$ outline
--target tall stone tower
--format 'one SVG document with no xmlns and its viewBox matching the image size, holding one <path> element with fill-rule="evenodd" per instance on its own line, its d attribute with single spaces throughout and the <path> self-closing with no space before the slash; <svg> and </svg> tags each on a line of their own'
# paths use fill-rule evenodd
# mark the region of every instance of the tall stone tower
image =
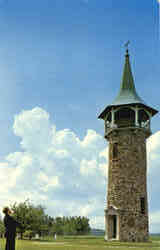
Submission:
<svg viewBox="0 0 160 250">
<path fill-rule="evenodd" d="M 130 65 L 128 50 L 127 48 L 125 58 L 125 62 L 122 80 L 119 93 L 117 97 L 111 105 L 107 106 L 98 118 L 105 120 L 105 137 L 109 142 L 109 157 L 108 180 L 107 208 L 105 211 L 105 226 L 106 234 L 105 238 L 108 240 L 131 241 L 142 242 L 148 240 L 149 233 L 148 222 L 148 211 L 147 188 L 147 174 L 146 151 L 146 139 L 151 135 L 150 124 L 151 119 L 158 111 L 146 104 L 139 96 L 136 91 Z"/>
</svg>

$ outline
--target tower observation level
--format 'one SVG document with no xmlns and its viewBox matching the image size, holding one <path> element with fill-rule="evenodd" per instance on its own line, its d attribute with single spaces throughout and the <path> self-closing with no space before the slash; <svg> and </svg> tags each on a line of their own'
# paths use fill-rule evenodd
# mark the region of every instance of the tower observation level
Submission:
<svg viewBox="0 0 160 250">
<path fill-rule="evenodd" d="M 148 210 L 147 187 L 147 173 L 146 150 L 146 140 L 151 134 L 151 130 L 150 125 L 151 119 L 158 111 L 146 104 L 139 96 L 136 91 L 133 77 L 131 69 L 128 48 L 126 49 L 125 62 L 120 90 L 118 95 L 114 101 L 102 111 L 98 118 L 103 119 L 105 123 L 105 137 L 109 142 L 109 158 L 108 177 L 107 200 L 107 207 L 105 210 L 105 238 L 108 240 L 130 241 L 143 242 L 148 241 L 149 234 L 148 221 Z"/>
</svg>

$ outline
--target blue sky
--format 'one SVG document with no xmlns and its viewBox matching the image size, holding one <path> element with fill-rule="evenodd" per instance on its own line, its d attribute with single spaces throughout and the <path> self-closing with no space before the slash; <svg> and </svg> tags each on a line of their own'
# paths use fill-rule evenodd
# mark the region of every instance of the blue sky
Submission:
<svg viewBox="0 0 160 250">
<path fill-rule="evenodd" d="M 131 62 L 136 88 L 140 96 L 150 105 L 159 110 L 160 105 L 159 96 L 160 87 L 159 60 L 159 6 L 156 0 L 143 1 L 84 0 L 0 0 L 0 81 L 1 103 L 0 108 L 1 120 L 0 124 L 1 138 L 1 149 L 0 158 L 3 166 L 15 168 L 19 171 L 12 188 L 15 194 L 19 192 L 18 185 L 26 177 L 28 172 L 21 171 L 23 159 L 27 157 L 28 170 L 36 171 L 37 175 L 33 177 L 33 181 L 42 179 L 51 185 L 44 188 L 46 205 L 50 213 L 58 214 L 58 208 L 54 211 L 51 204 L 56 200 L 56 204 L 61 204 L 64 190 L 52 190 L 54 185 L 60 188 L 60 177 L 57 173 L 58 170 L 52 171 L 52 180 L 47 179 L 51 174 L 50 170 L 44 167 L 46 156 L 50 166 L 56 158 L 47 154 L 42 157 L 41 162 L 36 163 L 37 152 L 41 153 L 42 147 L 35 148 L 35 142 L 38 141 L 37 132 L 41 138 L 45 135 L 43 144 L 49 145 L 45 138 L 50 138 L 51 128 L 56 126 L 57 131 L 61 131 L 60 136 L 62 136 L 60 153 L 66 150 L 69 154 L 68 143 L 75 145 L 77 139 L 81 141 L 75 155 L 71 157 L 66 168 L 59 163 L 61 167 L 59 171 L 63 170 L 66 175 L 65 184 L 69 164 L 79 159 L 82 164 L 80 172 L 84 178 L 80 179 L 86 190 L 92 178 L 98 178 L 97 183 L 104 178 L 104 171 L 94 170 L 104 163 L 104 157 L 98 157 L 105 147 L 106 143 L 103 139 L 104 127 L 103 122 L 97 119 L 98 114 L 102 111 L 104 107 L 111 103 L 118 93 L 123 70 L 125 49 L 124 45 L 126 41 L 131 40 L 129 48 L 131 58 Z M 87 203 L 84 214 L 91 217 L 92 221 L 99 220 L 96 226 L 102 227 L 103 208 L 91 209 L 90 205 L 97 204 L 91 191 L 91 201 Z M 153 221 L 160 217 L 159 205 L 156 199 L 159 186 L 154 186 L 151 209 Z M 159 114 L 152 120 L 152 130 L 156 139 L 159 131 Z M 97 199 L 104 199 L 105 193 L 105 186 L 99 189 L 95 185 L 93 189 L 96 194 Z M 89 196 L 89 191 L 85 199 L 80 204 L 82 212 Z M 12 202 L 11 194 L 8 186 L 8 200 L 4 197 L 4 202 Z M 96 167 L 85 175 L 85 169 L 92 165 Z M 88 155 L 83 156 L 84 144 L 87 145 Z M 152 222 L 152 231 L 157 231 L 158 225 Z M 96 150 L 98 158 L 93 159 L 92 150 Z M 24 197 L 30 196 L 34 200 L 31 189 Z M 151 180 L 158 172 L 150 172 Z M 69 198 L 69 202 L 74 206 L 74 199 Z M 24 124 L 33 124 L 32 130 L 28 127 Z M 38 132 L 36 127 L 41 123 L 46 125 L 40 126 Z M 70 185 L 67 195 L 73 190 Z M 150 157 L 153 165 L 157 166 L 154 160 Z M 78 191 L 79 196 L 83 197 L 83 192 Z M 56 199 L 49 195 L 54 192 Z M 91 145 L 92 139 L 94 144 L 93 149 Z M 40 164 L 44 171 L 40 171 Z M 28 180 L 25 185 L 30 185 Z M 40 197 L 39 201 L 45 202 Z M 70 212 L 64 211 L 64 215 Z M 77 193 L 71 196 L 76 197 Z M 156 149 L 160 150 L 160 145 Z M 17 157 L 22 159 L 17 161 Z"/>
</svg>

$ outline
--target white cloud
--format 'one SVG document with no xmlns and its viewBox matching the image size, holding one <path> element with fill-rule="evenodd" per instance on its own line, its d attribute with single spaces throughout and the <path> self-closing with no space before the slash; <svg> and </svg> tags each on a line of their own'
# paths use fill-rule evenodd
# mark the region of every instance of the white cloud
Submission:
<svg viewBox="0 0 160 250">
<path fill-rule="evenodd" d="M 21 138 L 20 148 L 19 152 L 13 152 L 6 156 L 0 164 L 1 175 L 0 176 L 1 187 L 0 192 L 0 206 L 9 205 L 10 203 L 23 201 L 28 198 L 35 203 L 44 205 L 50 215 L 56 216 L 61 215 L 75 215 L 88 216 L 91 220 L 91 226 L 98 228 L 104 228 L 104 209 L 106 202 L 106 185 L 107 181 L 106 177 L 108 164 L 108 147 L 103 137 L 90 129 L 86 132 L 86 136 L 82 139 L 69 129 L 57 130 L 55 124 L 51 124 L 48 113 L 42 109 L 37 107 L 31 110 L 23 111 L 15 117 L 13 128 L 15 135 Z M 155 197 L 160 188 L 159 180 L 160 170 L 159 166 L 160 144 L 160 131 L 150 137 L 147 142 L 149 173 L 149 188 L 151 212 L 159 203 Z M 151 227 L 152 231 L 159 230 L 155 218 L 159 218 L 159 212 L 155 215 L 151 215 Z"/>
<path fill-rule="evenodd" d="M 84 160 L 81 161 L 80 166 L 80 173 L 85 176 L 94 175 L 96 175 L 96 173 L 98 170 L 97 161 L 95 159 L 90 161 L 88 161 L 84 159 Z"/>
<path fill-rule="evenodd" d="M 13 128 L 15 135 L 20 136 L 22 140 L 21 141 L 21 147 L 28 152 L 34 153 L 38 153 L 43 152 L 47 149 L 48 149 L 49 145 L 51 142 L 51 138 L 53 131 L 51 128 L 51 125 L 49 121 L 49 114 L 44 110 L 38 107 L 28 111 L 23 111 L 18 115 L 15 116 L 15 120 L 14 123 Z"/>
<path fill-rule="evenodd" d="M 148 157 L 149 167 L 151 167 L 150 162 L 151 164 L 152 160 L 159 160 L 160 158 L 159 159 L 160 151 L 160 131 L 157 132 L 150 137 L 149 138 L 147 142 L 147 149 Z"/>
<path fill-rule="evenodd" d="M 160 211 L 157 211 L 150 214 L 150 230 L 152 233 L 156 233 L 159 232 L 160 224 Z"/>
<path fill-rule="evenodd" d="M 45 174 L 46 173 L 40 172 L 37 177 L 38 181 L 39 181 L 39 185 L 40 185 L 39 189 L 45 192 L 47 192 L 49 189 L 50 187 L 53 191 L 53 189 L 59 187 L 60 185 L 59 181 L 59 177 L 58 176 L 54 176 L 50 177 Z"/>
<path fill-rule="evenodd" d="M 23 111 L 15 117 L 13 128 L 15 135 L 21 138 L 20 146 L 21 150 L 18 152 L 14 152 L 5 157 L 4 161 L 0 163 L 1 173 L 1 184 L 4 188 L 0 190 L 0 195 L 4 194 L 6 195 L 0 203 L 1 206 L 16 201 L 23 201 L 28 198 L 35 202 L 42 204 L 47 207 L 49 213 L 55 216 L 59 214 L 68 215 L 74 214 L 77 215 L 93 216 L 97 209 L 96 203 L 92 199 L 98 197 L 98 203 L 102 205 L 102 216 L 103 214 L 103 203 L 105 193 L 104 178 L 104 170 L 106 159 L 104 153 L 106 143 L 103 138 L 93 130 L 88 130 L 85 137 L 81 140 L 75 133 L 68 129 L 57 131 L 55 124 L 50 124 L 49 114 L 43 109 L 37 107 L 31 110 Z M 8 177 L 10 180 L 8 183 Z M 101 197 L 99 199 L 99 193 Z"/>
</svg>

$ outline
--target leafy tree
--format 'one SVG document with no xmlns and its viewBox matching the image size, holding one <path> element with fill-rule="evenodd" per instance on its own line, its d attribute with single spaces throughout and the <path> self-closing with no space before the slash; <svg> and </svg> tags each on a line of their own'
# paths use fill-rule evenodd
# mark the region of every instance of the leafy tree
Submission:
<svg viewBox="0 0 160 250">
<path fill-rule="evenodd" d="M 80 216 L 78 217 L 57 217 L 52 220 L 52 232 L 56 232 L 56 233 L 61 235 L 62 234 L 78 235 L 79 234 L 86 234 L 90 232 L 89 219 L 84 217 L 80 217 Z"/>
<path fill-rule="evenodd" d="M 25 236 L 23 237 L 26 237 L 30 239 L 31 240 L 34 236 L 34 235 L 33 231 L 29 230 L 25 231 L 23 235 Z"/>
<path fill-rule="evenodd" d="M 90 232 L 89 219 L 85 217 L 78 216 L 66 217 L 58 217 L 54 218 L 45 214 L 45 208 L 40 205 L 36 206 L 32 205 L 29 200 L 20 203 L 19 204 L 15 203 L 11 206 L 11 208 L 14 212 L 14 216 L 17 221 L 21 223 L 22 227 L 21 228 L 17 230 L 20 234 L 22 239 L 23 237 L 24 232 L 31 239 L 37 232 L 40 236 L 45 235 L 52 235 L 56 233 L 60 235 L 69 234 L 71 235 L 86 234 Z"/>
<path fill-rule="evenodd" d="M 36 233 L 42 234 L 41 233 L 41 231 L 44 230 L 45 216 L 44 209 L 41 205 L 35 206 L 28 201 L 30 200 L 26 200 L 26 201 L 19 203 L 20 204 L 14 203 L 15 204 L 11 205 L 11 209 L 14 211 L 14 215 L 13 215 L 18 222 L 21 223 L 22 227 L 18 229 L 18 233 L 19 231 L 21 235 L 21 240 L 23 237 L 23 235 L 25 231 L 33 232 L 32 233 L 32 235 Z"/>
<path fill-rule="evenodd" d="M 2 237 L 4 235 L 5 231 L 5 229 L 3 221 L 1 217 L 0 218 L 0 237 Z"/>
</svg>

